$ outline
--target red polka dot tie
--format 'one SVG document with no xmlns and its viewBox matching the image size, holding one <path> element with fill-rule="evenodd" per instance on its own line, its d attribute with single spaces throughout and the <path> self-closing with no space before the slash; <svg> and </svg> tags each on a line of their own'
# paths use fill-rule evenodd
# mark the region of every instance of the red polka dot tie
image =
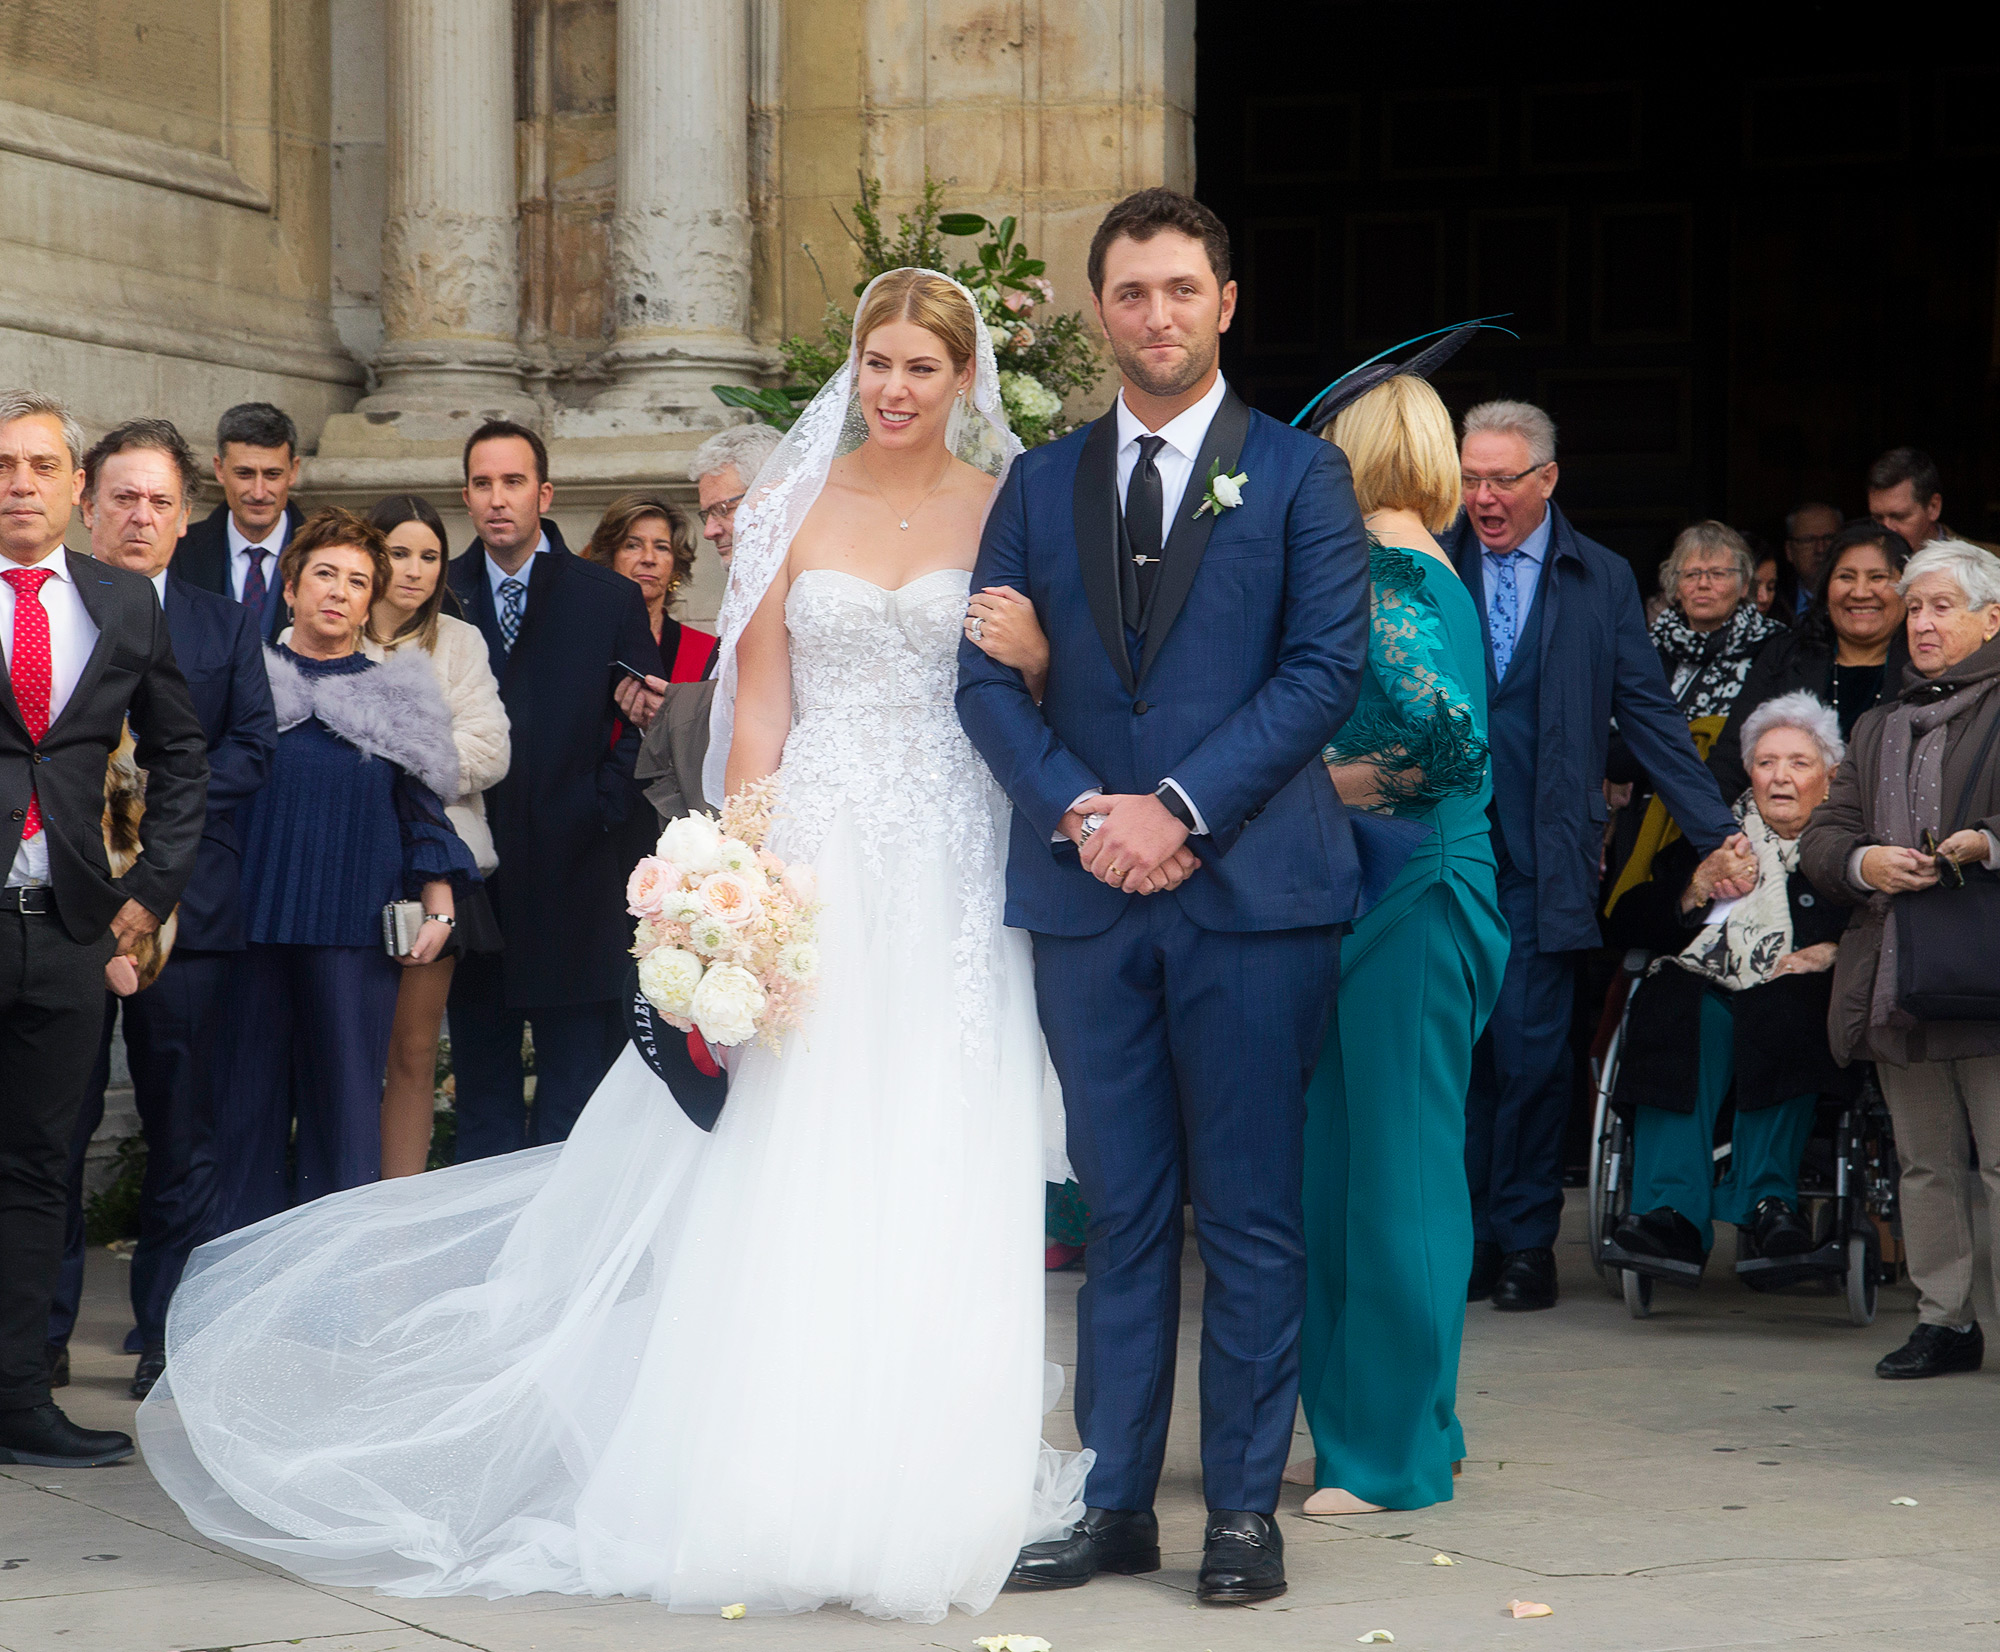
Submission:
<svg viewBox="0 0 2000 1652">
<path fill-rule="evenodd" d="M 33 741 L 39 743 L 47 732 L 50 716 L 52 669 L 51 641 L 47 614 L 40 599 L 41 587 L 56 575 L 48 569 L 11 569 L 0 575 L 15 591 L 13 640 L 8 662 L 13 695 Z M 32 791 L 22 831 L 23 840 L 34 837 L 42 828 L 38 797 Z"/>
</svg>

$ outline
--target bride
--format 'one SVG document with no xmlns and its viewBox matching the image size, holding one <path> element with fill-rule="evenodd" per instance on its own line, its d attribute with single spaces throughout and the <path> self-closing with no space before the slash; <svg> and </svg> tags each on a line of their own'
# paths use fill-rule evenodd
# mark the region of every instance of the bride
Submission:
<svg viewBox="0 0 2000 1652">
<path fill-rule="evenodd" d="M 744 512 L 725 605 L 708 793 L 777 772 L 782 805 L 774 852 L 815 866 L 823 902 L 819 999 L 780 1052 L 746 1046 L 713 1134 L 698 1131 L 632 1048 L 608 1073 L 567 1143 L 340 1193 L 219 1239 L 197 1252 L 170 1313 L 168 1371 L 138 1415 L 148 1465 L 201 1532 L 314 1581 L 410 1595 L 560 1592 L 648 1597 L 676 1610 L 803 1611 L 831 1602 L 922 1622 L 990 1605 L 1023 1543 L 1067 1529 L 1090 1461 L 1044 1448 L 1041 1101 L 1044 1065 L 1026 937 L 1001 927 L 1005 804 L 953 712 L 958 633 L 987 497 L 1019 447 L 1003 421 L 991 344 L 965 289 L 935 273 L 905 268 L 879 277 L 863 296 L 849 358 L 763 469 Z"/>
</svg>

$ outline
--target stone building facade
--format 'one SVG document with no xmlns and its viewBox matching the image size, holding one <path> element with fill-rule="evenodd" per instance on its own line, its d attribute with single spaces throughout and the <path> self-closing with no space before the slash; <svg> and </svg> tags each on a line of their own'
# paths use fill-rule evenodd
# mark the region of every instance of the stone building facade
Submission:
<svg viewBox="0 0 2000 1652">
<path fill-rule="evenodd" d="M 551 439 L 559 521 L 575 544 L 611 495 L 634 486 L 685 487 L 685 451 L 728 417 L 708 386 L 770 381 L 782 337 L 817 325 L 829 292 L 846 297 L 855 265 L 838 221 L 864 172 L 882 180 L 892 209 L 933 177 L 952 179 L 952 206 L 1017 217 L 1069 308 L 1084 306 L 1083 254 L 1097 214 L 1132 187 L 1193 183 L 1194 0 L 0 0 L 0 44 L 13 71 L 0 103 L 0 238 L 9 279 L 0 293 L 0 379 L 62 393 L 93 432 L 139 412 L 172 416 L 203 451 L 216 414 L 237 400 L 270 399 L 295 415 L 309 454 L 302 492 L 349 504 L 412 488 L 455 508 L 462 435 L 489 412 L 529 419 Z M 712 613 L 720 579 L 706 566 L 689 609 Z"/>
</svg>

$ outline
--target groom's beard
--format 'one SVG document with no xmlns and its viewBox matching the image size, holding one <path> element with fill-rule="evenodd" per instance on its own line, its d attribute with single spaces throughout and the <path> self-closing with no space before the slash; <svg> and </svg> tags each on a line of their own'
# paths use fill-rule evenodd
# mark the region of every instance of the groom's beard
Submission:
<svg viewBox="0 0 2000 1652">
<path fill-rule="evenodd" d="M 1215 365 L 1220 337 L 1212 336 L 1207 339 L 1186 341 L 1181 355 L 1164 361 L 1149 359 L 1144 350 L 1123 348 L 1114 339 L 1113 354 L 1123 377 L 1147 395 L 1165 399 L 1180 395 L 1201 382 Z"/>
</svg>

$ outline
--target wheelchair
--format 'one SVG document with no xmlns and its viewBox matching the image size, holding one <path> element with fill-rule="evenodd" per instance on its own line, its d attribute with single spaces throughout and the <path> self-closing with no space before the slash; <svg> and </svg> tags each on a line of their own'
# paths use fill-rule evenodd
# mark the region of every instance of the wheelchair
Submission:
<svg viewBox="0 0 2000 1652">
<path fill-rule="evenodd" d="M 1801 1255 L 1769 1259 L 1748 1253 L 1747 1236 L 1739 1229 L 1736 1272 L 1748 1289 L 1771 1292 L 1814 1281 L 1830 1294 L 1844 1294 L 1851 1323 L 1867 1327 L 1875 1317 L 1879 1287 L 1898 1278 L 1899 1264 L 1884 1259 L 1883 1242 L 1896 1220 L 1897 1173 L 1888 1111 L 1871 1070 L 1854 1102 L 1822 1097 L 1799 1173 L 1799 1211 L 1814 1234 L 1814 1248 Z M 1626 953 L 1608 999 L 1605 1022 L 1590 1060 L 1595 1105 L 1588 1179 L 1588 1203 L 1592 1266 L 1614 1297 L 1621 1297 L 1635 1320 L 1650 1316 L 1656 1282 L 1696 1289 L 1704 1270 L 1693 1264 L 1629 1253 L 1614 1243 L 1613 1232 L 1630 1207 L 1631 1125 L 1613 1106 L 1629 1008 L 1653 955 L 1637 948 Z M 1730 1145 L 1722 1142 L 1715 1147 L 1715 1173 L 1718 1181 L 1728 1168 Z"/>
</svg>

